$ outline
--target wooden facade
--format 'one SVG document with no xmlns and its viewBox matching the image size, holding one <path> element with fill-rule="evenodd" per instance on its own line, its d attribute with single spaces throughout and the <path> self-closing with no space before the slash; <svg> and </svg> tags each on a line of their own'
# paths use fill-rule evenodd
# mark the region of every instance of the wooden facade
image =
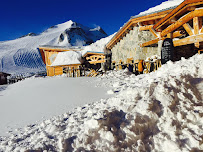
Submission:
<svg viewBox="0 0 203 152">
<path fill-rule="evenodd" d="M 201 43 L 203 40 L 202 20 L 203 16 L 203 10 L 202 5 L 203 7 L 203 1 L 201 0 L 186 0 L 182 3 L 167 15 L 156 24 L 153 27 L 154 30 L 159 33 L 159 38 L 140 45 L 143 47 L 148 46 L 154 44 L 159 42 L 157 41 L 163 40 L 167 37 L 172 38 L 175 47 L 177 46 L 181 46 L 190 44 L 194 44 L 196 48 L 201 50 L 202 46 L 201 47 Z M 176 33 L 181 33 L 177 36 Z M 178 39 L 173 39 L 175 38 L 180 38 Z"/>
<path fill-rule="evenodd" d="M 99 63 L 105 63 L 105 56 L 103 52 L 88 52 L 90 51 L 86 52 L 83 56 L 84 59 L 85 57 L 86 61 L 87 61 L 91 64 L 94 64 L 95 65 Z"/>
<path fill-rule="evenodd" d="M 53 47 L 49 46 L 51 47 L 39 47 L 38 50 L 39 50 L 42 57 L 42 59 L 46 66 L 47 76 L 51 76 L 62 75 L 63 73 L 67 74 L 68 77 L 73 77 L 88 76 L 88 71 L 90 71 L 90 73 L 94 73 L 93 76 L 96 76 L 96 71 L 97 67 L 95 68 L 90 65 L 97 65 L 105 62 L 105 57 L 103 52 L 93 52 L 89 51 L 85 53 L 82 57 L 84 61 L 83 62 L 85 63 L 77 64 L 70 64 L 66 65 L 52 66 L 52 64 L 54 61 L 56 57 L 59 52 L 70 51 L 82 51 L 78 49 L 73 49 L 61 48 Z M 85 72 L 87 69 L 87 73 Z"/>
<path fill-rule="evenodd" d="M 43 46 L 38 48 L 42 57 L 42 59 L 46 66 L 47 76 L 51 76 L 62 75 L 63 73 L 63 66 L 51 66 L 51 65 L 55 59 L 57 55 L 59 52 L 70 51 L 79 51 L 81 50 L 71 49 L 64 48 L 52 47 L 43 47 Z"/>
</svg>

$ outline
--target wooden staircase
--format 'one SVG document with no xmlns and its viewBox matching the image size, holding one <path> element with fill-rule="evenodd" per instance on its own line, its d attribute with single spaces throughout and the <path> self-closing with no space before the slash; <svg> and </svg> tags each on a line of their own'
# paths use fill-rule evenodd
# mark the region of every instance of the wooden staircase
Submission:
<svg viewBox="0 0 203 152">
<path fill-rule="evenodd" d="M 89 77 L 95 77 L 100 73 L 98 71 L 93 69 L 89 69 L 90 71 L 90 73 L 86 76 Z"/>
</svg>

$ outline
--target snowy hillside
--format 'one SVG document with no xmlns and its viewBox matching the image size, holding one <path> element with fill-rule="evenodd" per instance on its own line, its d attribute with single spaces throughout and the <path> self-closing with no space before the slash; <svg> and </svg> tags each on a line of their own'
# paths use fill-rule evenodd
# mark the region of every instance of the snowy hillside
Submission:
<svg viewBox="0 0 203 152">
<path fill-rule="evenodd" d="M 82 55 L 84 55 L 87 51 L 96 52 L 103 52 L 105 48 L 105 46 L 113 37 L 116 33 L 113 34 L 107 37 L 103 38 L 99 40 L 94 43 L 90 44 L 92 45 L 85 46 L 83 50 L 82 51 Z"/>
<path fill-rule="evenodd" d="M 97 79 L 98 86 L 114 87 L 107 92 L 115 96 L 113 97 L 81 106 L 72 111 L 68 111 L 62 115 L 51 118 L 37 124 L 30 125 L 20 130 L 9 137 L 0 137 L 0 151 L 23 151 L 27 150 L 70 151 L 149 151 L 180 152 L 198 151 L 203 150 L 203 116 L 203 55 L 196 55 L 188 59 L 183 59 L 175 63 L 169 62 L 161 67 L 158 71 L 137 76 L 126 71 L 111 71 Z M 21 82 L 19 89 L 32 89 L 32 94 L 37 94 L 37 85 L 25 87 L 26 82 L 34 84 L 35 79 L 30 79 Z M 54 107 L 49 101 L 43 99 L 43 103 L 39 109 L 46 109 L 48 105 Z M 7 94 L 12 94 L 12 91 L 15 86 L 10 86 L 10 89 L 6 90 Z M 67 102 L 71 103 L 72 99 L 64 98 Z M 60 87 L 54 86 L 57 88 L 56 92 L 61 92 Z M 60 98 L 61 93 L 55 93 L 59 95 L 56 99 Z M 17 93 L 15 99 L 20 98 Z M 46 91 L 37 97 L 43 96 Z M 23 107 L 23 105 L 18 105 L 18 107 Z M 12 109 L 9 115 L 12 115 Z M 50 81 L 50 78 L 46 78 L 46 79 Z M 1 108 L 3 103 L 1 102 Z M 80 81 L 79 79 L 74 79 Z"/>
<path fill-rule="evenodd" d="M 37 49 L 40 45 L 68 46 L 66 47 L 75 46 L 89 45 L 97 40 L 107 36 L 107 34 L 99 27 L 92 29 L 77 23 L 70 20 L 70 21 L 52 27 L 42 33 L 38 35 L 31 33 L 15 40 L 7 41 L 0 43 L 0 71 L 1 71 L 13 74 L 20 73 L 35 72 L 45 70 L 44 64 Z"/>
</svg>

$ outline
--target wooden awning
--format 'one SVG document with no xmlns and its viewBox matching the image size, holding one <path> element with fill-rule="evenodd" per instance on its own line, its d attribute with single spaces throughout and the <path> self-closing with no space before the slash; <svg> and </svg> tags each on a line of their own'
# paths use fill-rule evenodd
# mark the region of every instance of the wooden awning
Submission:
<svg viewBox="0 0 203 152">
<path fill-rule="evenodd" d="M 203 3 L 203 1 L 201 0 L 186 0 L 183 2 L 178 6 L 174 9 L 167 15 L 157 22 L 153 27 L 156 31 L 161 31 L 171 24 L 172 23 L 186 14 L 190 12 L 195 10 L 198 7 L 202 7 Z"/>
<path fill-rule="evenodd" d="M 84 57 L 88 57 L 92 55 L 104 55 L 104 52 L 98 52 L 88 51 L 82 56 Z"/>
</svg>

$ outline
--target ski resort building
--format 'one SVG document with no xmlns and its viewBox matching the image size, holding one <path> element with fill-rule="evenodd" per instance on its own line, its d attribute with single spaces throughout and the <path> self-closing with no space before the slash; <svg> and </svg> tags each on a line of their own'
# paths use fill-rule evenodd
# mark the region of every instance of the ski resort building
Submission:
<svg viewBox="0 0 203 152">
<path fill-rule="evenodd" d="M 38 49 L 42 57 L 43 62 L 45 63 L 47 72 L 47 76 L 52 76 L 66 74 L 70 77 L 90 76 L 94 76 L 98 75 L 97 70 L 101 68 L 103 63 L 105 62 L 105 57 L 103 52 L 100 52 L 86 51 L 83 55 L 82 48 L 76 47 L 67 48 L 63 47 L 55 46 L 40 46 Z M 84 72 L 88 71 L 88 74 Z"/>
<path fill-rule="evenodd" d="M 63 66 L 61 65 L 52 65 L 52 62 L 53 64 L 58 54 L 62 52 L 73 51 L 81 51 L 81 49 L 75 48 L 68 48 L 56 46 L 40 46 L 38 49 L 42 57 L 42 59 L 46 66 L 47 76 L 62 75 L 63 73 Z M 74 64 L 72 65 L 75 66 L 76 64 Z M 77 66 L 78 64 L 77 62 Z"/>
<path fill-rule="evenodd" d="M 168 38 L 172 39 L 174 47 L 174 55 L 173 59 L 178 61 L 182 57 L 188 58 L 195 54 L 196 52 L 200 53 L 203 48 L 203 30 L 202 26 L 203 10 L 203 0 L 184 0 L 180 5 L 172 7 L 162 10 L 143 14 L 131 17 L 128 22 L 124 24 L 124 25 L 110 41 L 106 46 L 106 55 L 110 57 L 108 59 L 109 67 L 112 63 L 117 65 L 122 64 L 128 64 L 129 60 L 133 62 L 137 62 L 140 60 L 146 60 L 147 58 L 155 55 L 159 57 L 161 56 L 162 44 L 165 39 Z"/>
</svg>

